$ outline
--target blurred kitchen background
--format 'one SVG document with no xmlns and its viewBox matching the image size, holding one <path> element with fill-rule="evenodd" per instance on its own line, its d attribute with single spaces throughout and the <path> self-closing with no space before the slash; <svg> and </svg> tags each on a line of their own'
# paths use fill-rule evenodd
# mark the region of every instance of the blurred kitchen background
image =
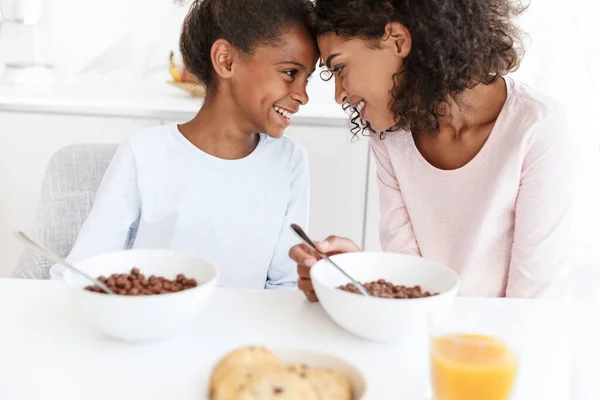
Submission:
<svg viewBox="0 0 600 400">
<path fill-rule="evenodd" d="M 9 275 L 16 265 L 22 249 L 11 236 L 12 230 L 23 229 L 34 232 L 46 167 L 55 152 L 66 146 L 88 143 L 118 143 L 125 135 L 143 127 L 185 120 L 192 117 L 201 105 L 201 99 L 170 83 L 169 54 L 173 50 L 176 64 L 180 62 L 178 47 L 179 30 L 190 2 L 169 0 L 0 0 L 0 276 Z M 521 68 L 514 76 L 562 102 L 571 116 L 571 135 L 576 142 L 581 166 L 577 229 L 582 263 L 598 264 L 592 253 L 600 239 L 600 131 L 597 116 L 600 111 L 600 45 L 597 39 L 597 17 L 600 13 L 600 4 L 594 0 L 531 0 L 529 9 L 518 21 L 524 31 L 527 52 Z M 318 238 L 333 233 L 351 237 L 368 249 L 378 249 L 378 208 L 374 170 L 365 138 L 352 142 L 345 115 L 333 100 L 333 84 L 321 82 L 316 75 L 309 85 L 310 104 L 302 110 L 288 134 L 306 147 L 310 153 L 312 188 L 311 234 Z"/>
</svg>

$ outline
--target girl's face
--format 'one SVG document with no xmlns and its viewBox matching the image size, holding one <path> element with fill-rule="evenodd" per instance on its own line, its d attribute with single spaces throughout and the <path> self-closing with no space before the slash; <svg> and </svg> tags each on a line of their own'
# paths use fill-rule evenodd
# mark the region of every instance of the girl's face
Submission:
<svg viewBox="0 0 600 400">
<path fill-rule="evenodd" d="M 391 93 L 394 83 L 394 75 L 402 68 L 404 55 L 407 43 L 400 40 L 395 36 L 391 36 L 384 40 L 375 49 L 371 42 L 358 38 L 348 39 L 332 34 L 326 34 L 318 37 L 318 44 L 321 55 L 322 62 L 332 74 L 335 81 L 335 99 L 340 104 L 347 103 L 359 109 L 361 119 L 369 122 L 374 131 L 384 131 L 395 125 L 394 116 L 390 108 L 393 99 Z"/>
<path fill-rule="evenodd" d="M 242 120 L 248 123 L 247 130 L 251 132 L 261 132 L 275 138 L 281 137 L 290 123 L 291 116 L 298 111 L 300 106 L 306 104 L 309 100 L 306 90 L 307 81 L 314 70 L 318 57 L 318 49 L 306 28 L 300 27 L 293 27 L 283 34 L 281 42 L 277 46 L 269 45 L 258 46 L 253 53 L 240 62 L 232 79 L 232 88 L 234 100 L 238 103 L 238 111 Z"/>
</svg>

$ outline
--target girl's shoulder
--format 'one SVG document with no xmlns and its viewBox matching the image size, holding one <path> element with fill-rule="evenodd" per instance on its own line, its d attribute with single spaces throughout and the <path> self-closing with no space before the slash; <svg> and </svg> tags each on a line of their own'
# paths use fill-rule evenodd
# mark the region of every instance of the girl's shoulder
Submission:
<svg viewBox="0 0 600 400">
<path fill-rule="evenodd" d="M 261 133 L 261 140 L 263 149 L 262 153 L 269 157 L 274 157 L 284 162 L 293 164 L 304 163 L 308 163 L 308 152 L 302 145 L 295 140 L 287 136 L 283 136 L 280 138 L 272 138 Z"/>
<path fill-rule="evenodd" d="M 169 125 L 161 125 L 143 128 L 137 130 L 127 135 L 124 141 L 129 143 L 129 145 L 136 148 L 141 147 L 162 147 L 165 143 L 173 141 L 175 137 L 173 129 L 177 129 L 175 124 L 171 124 Z"/>
</svg>

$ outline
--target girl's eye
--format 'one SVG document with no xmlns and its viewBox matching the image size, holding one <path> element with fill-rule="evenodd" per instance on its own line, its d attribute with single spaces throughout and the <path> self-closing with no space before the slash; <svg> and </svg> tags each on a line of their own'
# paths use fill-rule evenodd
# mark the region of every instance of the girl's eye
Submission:
<svg viewBox="0 0 600 400">
<path fill-rule="evenodd" d="M 293 78 L 295 78 L 298 72 L 297 70 L 288 70 L 284 71 L 284 72 Z"/>
</svg>

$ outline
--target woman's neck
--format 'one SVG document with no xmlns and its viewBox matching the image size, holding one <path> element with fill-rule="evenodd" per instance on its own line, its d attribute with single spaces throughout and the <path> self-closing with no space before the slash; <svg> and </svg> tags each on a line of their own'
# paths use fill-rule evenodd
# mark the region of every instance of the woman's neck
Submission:
<svg viewBox="0 0 600 400">
<path fill-rule="evenodd" d="M 236 107 L 231 100 L 231 96 L 217 95 L 207 97 L 195 118 L 179 126 L 180 131 L 190 142 L 203 151 L 213 156 L 223 159 L 231 160 L 244 158 L 253 152 L 258 144 L 260 138 L 258 133 L 254 133 L 242 127 L 236 116 Z"/>
<path fill-rule="evenodd" d="M 448 170 L 458 169 L 471 161 L 481 150 L 489 137 L 506 100 L 507 91 L 504 80 L 500 79 L 492 84 L 486 85 L 481 84 L 471 89 L 465 90 L 455 101 L 449 100 L 449 111 L 453 118 L 446 118 L 441 121 L 439 132 L 435 135 L 413 135 L 417 149 L 430 164 L 439 169 Z"/>
<path fill-rule="evenodd" d="M 507 90 L 504 78 L 502 78 L 489 85 L 479 84 L 471 89 L 465 89 L 462 93 L 457 96 L 456 100 L 451 99 L 448 101 L 450 118 L 443 119 L 440 125 L 440 134 L 448 134 L 457 137 L 464 133 L 471 131 L 477 131 L 484 127 L 494 123 L 498 117 L 506 101 L 507 95 Z"/>
</svg>

